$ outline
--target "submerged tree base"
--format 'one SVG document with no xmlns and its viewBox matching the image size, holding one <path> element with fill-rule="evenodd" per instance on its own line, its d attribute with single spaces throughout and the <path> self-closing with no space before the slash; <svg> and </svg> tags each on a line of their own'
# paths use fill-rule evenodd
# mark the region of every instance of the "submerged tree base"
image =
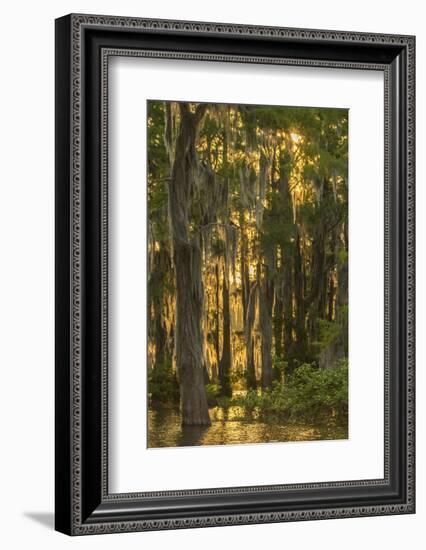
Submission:
<svg viewBox="0 0 426 550">
<path fill-rule="evenodd" d="M 192 418 L 189 420 L 182 419 L 181 423 L 182 427 L 207 427 L 211 426 L 211 422 L 210 419 L 196 419 Z"/>
</svg>

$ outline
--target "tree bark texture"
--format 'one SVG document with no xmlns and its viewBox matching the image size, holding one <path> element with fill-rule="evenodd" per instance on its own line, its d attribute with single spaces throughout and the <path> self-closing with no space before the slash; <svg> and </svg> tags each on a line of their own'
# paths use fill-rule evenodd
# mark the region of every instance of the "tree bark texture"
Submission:
<svg viewBox="0 0 426 550">
<path fill-rule="evenodd" d="M 180 385 L 182 416 L 182 425 L 187 426 L 206 426 L 211 425 L 204 382 L 202 318 L 203 310 L 203 289 L 201 267 L 201 238 L 195 234 L 191 235 L 188 220 L 197 168 L 196 141 L 198 127 L 205 111 L 205 106 L 200 104 L 193 113 L 187 103 L 180 103 L 181 120 L 175 147 L 175 152 L 169 184 L 169 216 L 171 228 L 176 279 L 176 321 L 175 344 L 176 361 Z"/>
<path fill-rule="evenodd" d="M 261 332 L 261 346 L 262 368 L 262 389 L 269 388 L 272 384 L 272 313 L 274 290 L 273 281 L 270 276 L 269 265 L 263 265 L 263 276 L 259 272 L 260 282 L 259 309 L 259 321 Z"/>
<path fill-rule="evenodd" d="M 221 394 L 228 397 L 232 397 L 232 391 L 230 379 L 231 364 L 232 360 L 231 353 L 231 327 L 230 310 L 229 287 L 229 282 L 225 267 L 224 265 L 223 274 L 222 301 L 223 303 L 223 341 L 222 354 L 219 366 L 219 377 L 221 388 Z"/>
</svg>

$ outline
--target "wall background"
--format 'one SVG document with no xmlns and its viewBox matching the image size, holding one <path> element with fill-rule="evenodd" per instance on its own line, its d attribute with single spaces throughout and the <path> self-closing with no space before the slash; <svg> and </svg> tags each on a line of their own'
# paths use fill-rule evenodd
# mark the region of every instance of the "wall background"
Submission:
<svg viewBox="0 0 426 550">
<path fill-rule="evenodd" d="M 418 549 L 426 517 L 425 454 L 426 446 L 425 425 L 426 401 L 422 397 L 426 388 L 426 377 L 422 368 L 425 358 L 425 263 L 425 168 L 425 136 L 426 50 L 426 34 L 421 1 L 406 2 L 358 0 L 354 2 L 302 0 L 292 3 L 264 0 L 260 2 L 217 0 L 213 2 L 160 0 L 148 3 L 125 0 L 88 0 L 84 3 L 58 0 L 51 2 L 16 2 L 5 5 L 2 12 L 0 113 L 1 171 L 0 225 L 2 261 L 0 292 L 1 377 L 0 390 L 0 512 L 2 520 L 0 540 L 5 549 L 32 547 L 47 549 L 80 548 L 159 548 L 168 547 L 205 550 L 238 545 L 248 549 L 269 545 L 284 547 L 349 550 L 361 547 L 395 549 L 411 545 Z M 88 537 L 71 539 L 53 531 L 53 461 L 54 253 L 54 197 L 53 193 L 54 123 L 54 18 L 70 12 L 80 12 L 330 29 L 411 34 L 417 34 L 417 173 L 418 249 L 417 253 L 418 413 L 417 476 L 418 498 L 417 515 L 250 526 Z"/>
</svg>

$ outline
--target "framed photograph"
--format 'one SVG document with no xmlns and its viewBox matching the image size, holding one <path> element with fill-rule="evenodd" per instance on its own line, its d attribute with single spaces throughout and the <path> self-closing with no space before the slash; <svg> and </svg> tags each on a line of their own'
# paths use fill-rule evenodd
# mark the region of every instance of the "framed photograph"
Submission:
<svg viewBox="0 0 426 550">
<path fill-rule="evenodd" d="M 71 14 L 56 21 L 56 530 L 73 535 L 414 513 L 414 268 L 415 38 L 407 36 Z"/>
</svg>

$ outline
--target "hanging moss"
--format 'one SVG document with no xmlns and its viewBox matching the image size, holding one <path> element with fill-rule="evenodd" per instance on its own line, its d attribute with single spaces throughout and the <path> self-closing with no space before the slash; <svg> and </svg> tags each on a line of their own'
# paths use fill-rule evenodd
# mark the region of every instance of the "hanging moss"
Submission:
<svg viewBox="0 0 426 550">
<path fill-rule="evenodd" d="M 277 375 L 284 384 L 281 371 L 273 366 L 286 363 L 288 377 L 305 361 L 323 365 L 332 345 L 339 343 L 339 354 L 347 355 L 347 323 L 343 312 L 348 310 L 347 163 L 347 111 L 339 110 L 167 102 L 156 101 L 148 103 L 148 266 L 150 283 L 148 300 L 149 362 L 154 367 L 160 342 L 170 351 L 172 371 L 178 373 L 181 387 L 182 417 L 185 423 L 207 423 L 204 385 L 208 382 L 218 393 L 240 391 L 262 384 L 265 394 Z M 322 321 L 333 324 L 337 337 L 320 348 Z M 167 251 L 169 264 L 158 265 L 158 252 Z M 189 399 L 194 414 L 183 405 Z"/>
</svg>

